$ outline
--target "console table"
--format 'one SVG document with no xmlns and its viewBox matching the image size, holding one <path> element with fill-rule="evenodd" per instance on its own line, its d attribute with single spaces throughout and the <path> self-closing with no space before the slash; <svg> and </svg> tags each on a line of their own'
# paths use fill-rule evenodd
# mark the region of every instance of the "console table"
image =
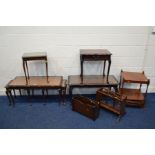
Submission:
<svg viewBox="0 0 155 155">
<path fill-rule="evenodd" d="M 28 84 L 28 80 L 30 79 L 28 67 L 27 61 L 41 60 L 45 61 L 46 69 L 46 73 L 47 81 L 48 83 L 48 67 L 47 56 L 46 52 L 36 52 L 34 53 L 24 53 L 22 57 L 23 63 L 23 67 L 26 80 L 27 85 Z"/>
<path fill-rule="evenodd" d="M 47 99 L 48 94 L 48 90 L 53 89 L 57 89 L 59 92 L 60 99 L 64 104 L 64 101 L 66 93 L 66 81 L 65 79 L 64 81 L 62 76 L 49 76 L 48 79 L 49 80 L 47 83 L 47 80 L 45 76 L 31 76 L 29 80 L 29 84 L 26 83 L 25 78 L 24 76 L 17 76 L 7 84 L 5 88 L 6 88 L 6 94 L 9 100 L 10 105 L 15 105 L 15 90 L 19 90 L 21 95 L 21 90 L 27 90 L 28 97 L 30 98 L 30 91 L 34 92 L 35 88 L 36 89 L 42 90 L 42 94 L 45 99 Z M 45 91 L 47 92 L 46 97 L 45 95 Z M 13 96 L 12 92 L 13 90 L 14 94 Z"/>
<path fill-rule="evenodd" d="M 108 87 L 110 88 L 112 87 L 116 90 L 114 91 L 118 91 L 118 82 L 114 76 L 113 75 L 109 75 L 109 79 L 107 83 L 107 76 L 97 75 L 83 75 L 83 77 L 82 77 L 79 75 L 72 75 L 68 77 L 69 92 L 70 96 L 72 96 L 72 92 L 74 88 L 93 88 L 104 87 Z"/>
<path fill-rule="evenodd" d="M 83 77 L 83 65 L 84 61 L 104 61 L 103 72 L 103 76 L 105 76 L 105 73 L 106 61 L 108 61 L 108 65 L 107 76 L 107 80 L 108 82 L 109 71 L 110 73 L 111 59 L 111 55 L 112 55 L 108 50 L 104 49 L 81 49 L 80 52 L 81 70 L 81 77 Z"/>
<path fill-rule="evenodd" d="M 143 107 L 145 103 L 145 99 L 147 95 L 148 87 L 150 83 L 150 80 L 145 76 L 144 72 L 141 73 L 137 72 L 133 72 L 121 71 L 120 87 L 119 91 L 121 95 L 123 95 L 127 96 L 126 105 L 132 106 L 136 106 Z M 130 83 L 131 84 L 133 83 L 138 84 L 140 85 L 139 89 L 128 88 L 124 88 L 124 84 L 126 83 Z M 142 93 L 141 88 L 144 83 L 146 86 L 146 90 L 144 94 Z"/>
</svg>

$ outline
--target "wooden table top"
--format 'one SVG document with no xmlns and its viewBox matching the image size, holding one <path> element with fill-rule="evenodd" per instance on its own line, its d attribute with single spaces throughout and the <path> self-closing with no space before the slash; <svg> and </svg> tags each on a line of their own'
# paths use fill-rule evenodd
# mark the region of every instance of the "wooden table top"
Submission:
<svg viewBox="0 0 155 155">
<path fill-rule="evenodd" d="M 91 86 L 96 85 L 118 85 L 118 81 L 116 79 L 113 75 L 109 75 L 108 79 L 108 83 L 107 80 L 107 76 L 99 75 L 83 75 L 83 81 L 82 78 L 80 75 L 72 75 L 70 76 L 69 76 L 68 80 L 68 84 L 72 86 L 73 85 L 86 85 L 90 86 L 93 85 Z"/>
<path fill-rule="evenodd" d="M 45 57 L 47 57 L 47 53 L 45 52 L 33 52 L 31 53 L 24 53 L 22 57 L 22 58 L 26 59 L 27 58 L 37 58 L 42 57 L 40 58 Z"/>
<path fill-rule="evenodd" d="M 81 49 L 80 51 L 80 55 L 113 55 L 106 49 Z"/>
<path fill-rule="evenodd" d="M 25 76 L 18 76 L 16 77 L 12 80 L 10 81 L 6 87 L 58 87 L 62 86 L 63 78 L 62 76 L 49 76 L 48 81 L 50 82 L 47 82 L 47 77 L 45 76 L 31 76 L 29 80 L 28 79 L 28 84 L 26 84 L 26 81 Z"/>
<path fill-rule="evenodd" d="M 125 82 L 140 83 L 146 83 L 146 85 L 149 81 L 145 75 L 145 74 L 137 72 L 129 72 L 123 71 L 122 73 L 122 77 Z"/>
</svg>

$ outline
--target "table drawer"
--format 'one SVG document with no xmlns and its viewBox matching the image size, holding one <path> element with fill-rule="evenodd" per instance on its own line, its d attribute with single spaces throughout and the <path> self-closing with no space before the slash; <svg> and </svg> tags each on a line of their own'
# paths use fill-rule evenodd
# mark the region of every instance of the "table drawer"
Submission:
<svg viewBox="0 0 155 155">
<path fill-rule="evenodd" d="M 95 61 L 106 60 L 110 60 L 110 55 L 81 55 L 81 60 L 90 61 Z"/>
</svg>

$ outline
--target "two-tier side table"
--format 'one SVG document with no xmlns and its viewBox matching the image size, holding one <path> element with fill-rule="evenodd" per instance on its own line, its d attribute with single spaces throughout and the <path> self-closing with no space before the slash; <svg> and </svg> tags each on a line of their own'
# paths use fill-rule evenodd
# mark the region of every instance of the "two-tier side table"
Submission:
<svg viewBox="0 0 155 155">
<path fill-rule="evenodd" d="M 144 73 L 145 72 L 133 72 L 121 71 L 120 87 L 119 91 L 121 95 L 123 95 L 127 96 L 126 105 L 132 106 L 136 106 L 143 107 L 145 103 L 146 98 L 149 84 L 150 84 L 150 80 L 148 79 Z M 135 89 L 131 88 L 125 88 L 125 83 L 135 84 L 139 84 L 140 86 L 140 87 Z M 143 93 L 141 89 L 142 89 L 142 85 L 146 84 L 144 85 L 146 85 L 146 91 Z"/>
</svg>

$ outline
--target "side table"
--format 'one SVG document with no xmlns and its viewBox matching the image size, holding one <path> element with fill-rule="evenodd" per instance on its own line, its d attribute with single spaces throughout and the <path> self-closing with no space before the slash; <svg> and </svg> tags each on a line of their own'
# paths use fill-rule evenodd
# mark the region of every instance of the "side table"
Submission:
<svg viewBox="0 0 155 155">
<path fill-rule="evenodd" d="M 150 81 L 145 75 L 143 71 L 142 73 L 136 72 L 131 72 L 121 71 L 120 87 L 119 91 L 121 95 L 123 95 L 127 96 L 126 105 L 133 106 L 138 106 L 143 107 L 145 103 L 145 100 L 147 95 L 148 87 L 150 83 Z M 139 89 L 128 88 L 124 88 L 124 84 L 126 83 L 128 83 L 132 84 L 130 83 L 140 84 L 140 85 Z M 142 93 L 141 88 L 144 83 L 146 86 L 146 90 L 144 94 Z"/>
<path fill-rule="evenodd" d="M 109 71 L 110 73 L 111 59 L 111 55 L 112 55 L 108 50 L 104 49 L 81 49 L 80 52 L 81 70 L 81 77 L 83 77 L 83 65 L 84 61 L 104 61 L 103 72 L 103 76 L 105 76 L 105 73 L 106 61 L 108 61 L 108 65 L 107 76 L 107 80 L 108 82 Z"/>
<path fill-rule="evenodd" d="M 6 94 L 9 100 L 10 105 L 15 105 L 15 91 L 17 90 L 21 91 L 22 90 L 26 90 L 29 98 L 29 100 L 31 96 L 30 91 L 34 92 L 34 90 L 42 90 L 42 95 L 45 100 L 46 100 L 49 95 L 48 92 L 48 90 L 58 90 L 60 99 L 60 103 L 65 103 L 66 89 L 67 85 L 67 81 L 62 78 L 64 77 L 60 76 L 49 76 L 49 82 L 47 82 L 46 77 L 38 76 L 32 76 L 31 75 L 28 86 L 26 83 L 25 78 L 24 76 L 17 76 L 12 80 L 5 86 L 6 90 Z M 14 94 L 13 96 L 12 92 L 13 90 Z M 45 92 L 46 90 L 46 94 L 45 96 Z M 32 104 L 30 101 L 30 105 Z M 32 97 L 34 94 L 33 92 Z M 21 93 L 20 94 L 21 96 Z"/>
<path fill-rule="evenodd" d="M 45 62 L 46 67 L 46 71 L 47 83 L 48 81 L 48 67 L 47 56 L 46 52 L 37 52 L 33 53 L 24 53 L 22 57 L 23 63 L 23 67 L 26 80 L 27 85 L 28 83 L 28 79 L 30 79 L 28 67 L 27 61 L 42 60 L 46 61 Z"/>
</svg>

